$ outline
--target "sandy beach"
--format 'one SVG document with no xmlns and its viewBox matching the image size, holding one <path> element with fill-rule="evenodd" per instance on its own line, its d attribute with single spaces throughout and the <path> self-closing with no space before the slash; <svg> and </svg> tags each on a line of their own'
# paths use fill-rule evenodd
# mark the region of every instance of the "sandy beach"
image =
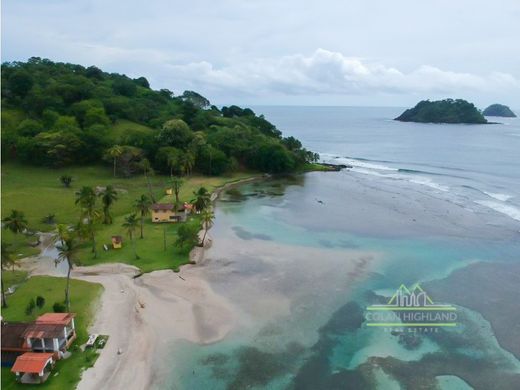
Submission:
<svg viewBox="0 0 520 390">
<path fill-rule="evenodd" d="M 73 277 L 87 281 L 101 283 L 105 288 L 94 323 L 90 329 L 90 333 L 109 334 L 110 338 L 94 367 L 84 373 L 78 389 L 108 388 L 113 389 L 144 389 L 149 388 L 153 366 L 150 362 L 157 356 L 161 356 L 161 347 L 170 340 L 180 338 L 203 344 L 215 342 L 223 338 L 233 327 L 233 313 L 227 302 L 213 292 L 207 283 L 199 276 L 196 266 L 186 267 L 178 274 L 168 271 L 157 271 L 133 279 L 139 270 L 131 266 L 120 264 L 108 264 L 92 267 L 79 267 L 74 270 Z M 139 377 L 133 374 L 138 371 Z"/>
<path fill-rule="evenodd" d="M 235 319 L 232 307 L 225 299 L 215 293 L 202 276 L 202 267 L 195 265 L 187 265 L 178 273 L 168 270 L 156 271 L 133 278 L 140 273 L 138 268 L 124 264 L 112 263 L 88 267 L 75 267 L 71 273 L 72 278 L 103 284 L 104 289 L 95 317 L 89 330 L 90 333 L 110 335 L 109 339 L 94 367 L 85 371 L 77 388 L 87 390 L 104 388 L 117 389 L 146 389 L 150 387 L 155 369 L 160 370 L 165 346 L 171 340 L 182 339 L 201 344 L 213 343 L 224 338 L 233 327 Z M 64 276 L 66 269 L 63 263 L 56 266 L 54 262 L 55 255 L 52 237 L 48 234 L 41 234 L 40 255 L 24 259 L 22 266 L 34 275 Z M 191 253 L 192 260 L 201 261 L 205 249 L 197 247 Z M 135 372 L 141 373 L 136 377 Z"/>
</svg>

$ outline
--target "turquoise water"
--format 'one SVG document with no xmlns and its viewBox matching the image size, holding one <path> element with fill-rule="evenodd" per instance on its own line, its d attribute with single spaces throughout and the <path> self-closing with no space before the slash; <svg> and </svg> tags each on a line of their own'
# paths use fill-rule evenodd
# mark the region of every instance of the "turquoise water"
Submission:
<svg viewBox="0 0 520 390">
<path fill-rule="evenodd" d="M 403 333 L 364 326 L 363 316 L 366 306 L 391 295 L 400 284 L 429 286 L 430 281 L 447 280 L 456 271 L 475 279 L 471 288 L 478 290 L 481 276 L 471 272 L 471 265 L 487 262 L 500 269 L 517 266 L 520 260 L 519 224 L 512 215 L 489 208 L 480 208 L 474 191 L 465 189 L 467 183 L 485 182 L 485 190 L 494 194 L 509 194 L 510 198 L 495 201 L 514 208 L 518 205 L 518 172 L 506 169 L 497 173 L 498 159 L 490 158 L 489 164 L 480 163 L 458 181 L 454 178 L 436 178 L 435 185 L 367 173 L 362 169 L 336 173 L 314 173 L 292 178 L 281 178 L 240 187 L 240 197 L 235 193 L 224 194 L 217 204 L 217 219 L 211 234 L 214 239 L 204 270 L 211 287 L 235 307 L 237 319 L 235 328 L 221 341 L 206 347 L 180 340 L 171 345 L 171 368 L 168 383 L 175 389 L 379 389 L 418 388 L 457 389 L 520 388 L 520 363 L 512 345 L 498 341 L 491 322 L 507 320 L 507 312 L 500 319 L 483 317 L 477 310 L 458 305 L 460 298 L 442 290 L 443 302 L 458 306 L 459 326 L 431 334 Z M 350 122 L 363 124 L 363 132 L 374 122 L 380 125 L 370 134 L 357 134 L 350 128 L 349 138 L 332 145 L 315 141 L 309 129 L 301 130 L 302 138 L 313 147 L 341 155 L 348 149 L 354 148 L 356 157 L 390 161 L 397 147 L 386 138 L 375 144 L 385 126 L 385 111 L 375 110 L 367 118 L 350 118 Z M 424 159 L 431 150 L 415 136 L 412 142 L 425 150 L 399 154 L 400 159 Z M 514 294 L 507 280 L 497 280 L 494 296 Z M 467 166 L 451 156 L 446 165 L 462 170 Z M 519 164 L 509 153 L 510 144 L 503 146 L 504 160 L 513 159 L 510 165 Z M 503 128 L 490 145 L 496 149 L 502 146 Z M 325 130 L 319 138 L 334 139 L 339 137 L 337 128 L 327 138 Z M 474 307 L 501 304 L 497 301 L 477 302 Z M 485 180 L 494 163 L 496 174 L 492 181 Z M 363 139 L 375 146 L 369 153 Z M 290 127 L 299 121 L 290 115 Z M 460 155 L 465 157 L 472 151 L 466 150 Z M 440 165 L 433 157 L 430 165 Z"/>
</svg>

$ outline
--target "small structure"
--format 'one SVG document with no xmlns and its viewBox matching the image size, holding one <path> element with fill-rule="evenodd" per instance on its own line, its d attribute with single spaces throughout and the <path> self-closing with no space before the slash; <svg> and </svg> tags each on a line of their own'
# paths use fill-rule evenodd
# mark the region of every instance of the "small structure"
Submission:
<svg viewBox="0 0 520 390">
<path fill-rule="evenodd" d="M 53 353 L 44 353 L 26 352 L 17 358 L 11 370 L 11 371 L 15 373 L 19 382 L 26 384 L 43 383 L 48 377 L 54 365 Z"/>
<path fill-rule="evenodd" d="M 24 334 L 30 324 L 28 323 L 12 323 L 2 322 L 1 329 L 1 360 L 2 366 L 12 366 L 18 356 L 26 352 L 30 352 L 32 350 L 25 341 Z"/>
<path fill-rule="evenodd" d="M 160 203 L 156 203 L 151 206 L 152 213 L 151 214 L 152 222 L 156 223 L 169 222 L 177 222 L 181 221 L 181 216 L 177 215 L 175 211 L 175 208 L 173 204 Z"/>
<path fill-rule="evenodd" d="M 184 211 L 186 214 L 190 214 L 195 210 L 195 206 L 193 204 L 185 202 L 183 208 L 184 206 Z"/>
<path fill-rule="evenodd" d="M 93 347 L 98 337 L 98 334 L 91 334 L 91 336 L 90 334 L 87 342 L 86 345 L 87 349 L 89 347 Z"/>
<path fill-rule="evenodd" d="M 171 188 L 167 188 L 165 191 L 166 195 L 173 195 L 173 189 Z"/>
<path fill-rule="evenodd" d="M 112 245 L 113 249 L 118 249 L 122 248 L 122 236 L 116 235 L 111 237 Z"/>
<path fill-rule="evenodd" d="M 52 352 L 56 360 L 62 358 L 64 353 L 70 346 L 76 337 L 74 319 L 75 313 L 47 313 L 37 318 L 35 322 L 27 327 L 23 335 L 27 344 L 33 352 Z"/>
</svg>

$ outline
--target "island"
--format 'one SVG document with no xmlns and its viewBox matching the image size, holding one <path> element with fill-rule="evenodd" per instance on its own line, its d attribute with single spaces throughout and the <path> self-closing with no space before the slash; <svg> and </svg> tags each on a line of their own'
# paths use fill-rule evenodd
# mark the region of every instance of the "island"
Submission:
<svg viewBox="0 0 520 390">
<path fill-rule="evenodd" d="M 489 123 L 484 117 L 482 113 L 473 104 L 462 99 L 444 99 L 446 100 L 434 101 L 424 100 L 418 103 L 415 107 L 406 110 L 398 117 L 394 120 L 405 122 L 434 123 L 469 124 L 485 124 Z"/>
<path fill-rule="evenodd" d="M 493 104 L 489 106 L 483 111 L 483 116 L 505 117 L 516 117 L 516 115 L 508 106 L 500 104 Z"/>
</svg>

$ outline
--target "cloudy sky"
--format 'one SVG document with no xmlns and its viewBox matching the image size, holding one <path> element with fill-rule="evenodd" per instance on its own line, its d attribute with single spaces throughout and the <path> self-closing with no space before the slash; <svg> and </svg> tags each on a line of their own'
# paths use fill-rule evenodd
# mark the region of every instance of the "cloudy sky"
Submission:
<svg viewBox="0 0 520 390">
<path fill-rule="evenodd" d="M 33 55 L 54 60 L 97 66 L 107 71 L 124 73 L 132 77 L 145 76 L 155 89 L 168 88 L 177 93 L 189 88 L 200 92 L 216 104 L 390 105 L 408 106 L 423 98 L 463 97 L 481 106 L 498 101 L 520 109 L 520 0 L 322 0 L 318 1 L 294 0 L 150 0 L 144 1 L 124 0 L 3 0 L 2 5 L 2 61 L 25 60 Z"/>
</svg>

